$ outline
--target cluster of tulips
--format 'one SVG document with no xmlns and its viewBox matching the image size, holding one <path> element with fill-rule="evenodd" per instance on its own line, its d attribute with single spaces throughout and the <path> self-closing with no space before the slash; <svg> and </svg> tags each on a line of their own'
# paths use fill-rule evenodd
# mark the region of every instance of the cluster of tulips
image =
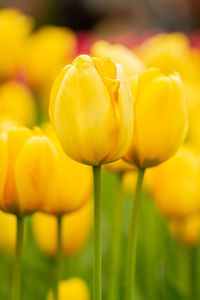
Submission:
<svg viewBox="0 0 200 300">
<path fill-rule="evenodd" d="M 142 187 L 142 183 L 152 196 L 158 209 L 167 219 L 171 234 L 184 243 L 192 246 L 197 244 L 200 228 L 200 50 L 191 47 L 189 39 L 181 33 L 155 35 L 133 49 L 99 40 L 94 43 L 87 54 L 78 53 L 75 34 L 66 28 L 46 26 L 33 32 L 33 19 L 14 9 L 2 9 L 0 13 L 0 195 L 0 221 L 2 232 L 0 239 L 1 248 L 15 248 L 11 300 L 21 300 L 21 262 L 24 232 L 24 223 L 27 215 L 32 215 L 33 234 L 40 250 L 55 259 L 54 282 L 47 296 L 46 300 L 89 300 L 92 296 L 94 300 L 102 300 L 102 228 L 101 185 L 101 167 L 119 177 L 116 201 L 113 210 L 110 270 L 110 280 L 106 294 L 109 300 L 134 300 L 136 295 L 135 286 L 136 273 L 138 224 Z M 63 279 L 61 275 L 63 256 L 79 252 L 89 237 L 92 227 L 94 236 L 93 243 L 93 292 L 91 292 L 85 282 L 79 278 Z M 127 190 L 133 196 L 128 238 L 124 279 L 120 280 L 120 268 L 122 225 L 123 190 Z M 118 297 L 120 288 L 122 296 Z"/>
</svg>

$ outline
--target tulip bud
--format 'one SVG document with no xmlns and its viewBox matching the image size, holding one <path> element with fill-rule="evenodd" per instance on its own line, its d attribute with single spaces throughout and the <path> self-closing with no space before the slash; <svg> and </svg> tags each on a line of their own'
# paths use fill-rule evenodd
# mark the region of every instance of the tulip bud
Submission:
<svg viewBox="0 0 200 300">
<path fill-rule="evenodd" d="M 63 281 L 60 282 L 59 287 L 59 291 L 58 300 L 68 300 L 66 299 L 73 300 L 90 300 L 90 292 L 88 287 L 85 281 L 80 278 L 70 278 L 70 279 Z M 50 291 L 47 297 L 47 300 L 54 300 L 54 297 L 52 291 Z"/>
<path fill-rule="evenodd" d="M 47 97 L 46 101 L 48 101 L 50 92 L 51 86 L 57 75 L 62 69 L 66 64 L 71 63 L 72 58 L 76 50 L 76 37 L 70 29 L 53 26 L 45 26 L 40 29 L 33 34 L 28 41 L 26 50 L 25 63 L 26 70 L 29 84 L 38 92 L 40 92 Z"/>
<path fill-rule="evenodd" d="M 113 64 L 109 58 L 101 60 L 84 55 L 76 58 L 72 64 L 63 69 L 54 84 L 51 94 L 50 106 L 49 111 L 51 120 L 54 125 L 56 133 L 65 152 L 68 156 L 77 161 L 86 164 L 95 166 L 117 160 L 125 154 L 130 144 L 132 134 L 133 122 L 133 105 L 128 83 L 125 77 L 122 66 Z"/>
<path fill-rule="evenodd" d="M 41 209 L 43 212 L 51 214 L 61 214 L 70 213 L 84 205 L 87 202 L 91 195 L 92 185 L 92 175 L 91 168 L 82 164 L 76 162 L 67 156 L 62 149 L 52 128 L 50 124 L 46 123 L 43 127 L 44 131 L 53 143 L 56 149 L 58 158 L 57 163 L 58 161 L 57 172 L 56 177 L 52 186 L 52 192 L 48 200 Z M 76 187 L 78 182 L 78 188 Z"/>
<path fill-rule="evenodd" d="M 180 33 L 174 33 L 170 34 L 166 33 L 162 33 L 156 35 L 151 38 L 146 40 L 138 47 L 134 51 L 146 65 L 148 67 L 155 67 L 160 69 L 164 74 L 168 75 L 174 72 L 178 72 L 184 79 L 189 79 L 189 75 L 190 77 L 192 72 L 193 74 L 194 69 L 189 68 L 191 72 L 188 72 L 188 68 L 193 59 L 193 55 L 189 40 L 184 34 Z"/>
<path fill-rule="evenodd" d="M 200 174 L 200 161 L 198 156 L 193 149 L 189 148 L 181 148 L 176 155 L 166 162 L 154 169 L 153 178 L 153 192 L 156 204 L 162 213 L 167 216 L 173 218 L 180 218 L 185 217 L 190 214 L 197 212 L 200 208 L 200 190 L 199 186 Z"/>
<path fill-rule="evenodd" d="M 33 26 L 33 22 L 31 18 L 24 15 L 16 9 L 2 9 L 0 12 L 0 46 L 1 44 L 0 51 L 0 79 L 6 79 L 11 77 L 16 74 L 19 70 L 22 64 L 25 43 L 31 31 Z"/>
<path fill-rule="evenodd" d="M 142 168 L 146 168 L 155 166 L 163 162 L 172 156 L 177 150 L 185 138 L 187 130 L 187 108 L 183 91 L 183 86 L 180 77 L 177 75 L 164 76 L 158 69 L 150 69 L 145 71 L 136 79 L 130 81 L 134 103 L 135 124 L 131 145 L 125 157 L 126 160 Z"/>
<path fill-rule="evenodd" d="M 131 77 L 143 71 L 145 67 L 141 60 L 130 50 L 127 48 L 121 45 L 113 45 L 108 43 L 108 42 L 99 40 L 101 41 L 98 41 L 93 45 L 91 50 L 92 56 L 102 59 L 105 57 L 109 57 L 113 62 L 114 63 L 123 65 L 124 71 L 127 77 Z"/>
<path fill-rule="evenodd" d="M 6 133 L 2 133 L 0 136 L 0 182 L 0 208 L 5 211 L 18 215 L 29 214 L 39 209 L 49 196 L 51 186 L 54 180 L 57 164 L 57 157 L 55 149 L 53 145 L 47 137 L 43 136 L 34 136 L 34 132 L 26 128 L 20 127 L 11 129 Z"/>
<path fill-rule="evenodd" d="M 36 118 L 36 112 L 35 101 L 33 97 L 33 96 L 28 88 L 22 84 L 12 81 L 8 81 L 0 85 L 0 118 L 5 118 L 10 119 L 16 122 L 17 124 L 25 126 L 30 126 L 34 125 Z"/>
<path fill-rule="evenodd" d="M 61 234 L 61 238 L 62 252 L 66 255 L 70 255 L 75 254 L 81 250 L 85 244 L 88 239 L 90 232 L 92 224 L 92 212 L 93 206 L 91 200 L 80 209 L 70 214 L 63 216 L 62 221 Z M 50 256 L 55 256 L 57 253 L 57 221 L 55 216 L 42 213 L 38 212 L 32 216 L 32 226 L 34 235 L 39 248 L 43 252 Z M 51 231 L 51 235 L 47 234 Z"/>
</svg>

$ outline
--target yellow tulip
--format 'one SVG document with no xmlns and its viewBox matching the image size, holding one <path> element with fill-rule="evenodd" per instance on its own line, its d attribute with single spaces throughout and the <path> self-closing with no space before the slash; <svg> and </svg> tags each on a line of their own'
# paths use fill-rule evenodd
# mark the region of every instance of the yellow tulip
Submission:
<svg viewBox="0 0 200 300">
<path fill-rule="evenodd" d="M 111 172 L 118 173 L 122 173 L 126 172 L 137 169 L 132 165 L 133 164 L 128 163 L 122 159 L 120 159 L 116 161 L 115 162 L 106 164 L 104 168 L 107 170 Z"/>
<path fill-rule="evenodd" d="M 122 184 L 124 191 L 132 197 L 134 193 L 136 186 L 137 178 L 137 174 L 136 170 L 132 170 L 134 171 L 129 171 L 124 174 L 122 180 Z M 152 190 L 152 169 L 147 169 L 145 173 L 145 176 L 143 182 L 143 186 L 147 191 L 151 192 Z"/>
<path fill-rule="evenodd" d="M 2 118 L 4 119 L 0 119 L 0 133 L 9 131 L 11 128 L 16 127 L 20 124 L 16 124 L 18 123 L 12 119 L 8 119 Z"/>
<path fill-rule="evenodd" d="M 189 102 L 188 106 L 189 118 L 189 129 L 187 139 L 187 141 L 193 145 L 195 147 L 200 150 L 200 117 L 199 119 L 200 111 L 200 93 L 199 84 L 195 83 L 193 85 L 187 86 L 188 98 L 188 102 Z"/>
<path fill-rule="evenodd" d="M 93 45 L 91 50 L 92 56 L 94 56 L 100 59 L 103 59 L 104 57 L 108 57 L 115 63 L 120 64 L 123 66 L 125 73 L 127 77 L 131 77 L 143 71 L 145 67 L 143 63 L 132 51 L 125 47 L 121 45 L 113 45 L 108 43 L 108 42 L 99 40 L 101 41 L 98 41 Z"/>
<path fill-rule="evenodd" d="M 137 78 L 130 81 L 134 103 L 134 108 L 135 120 L 132 141 L 131 145 L 125 157 L 126 160 L 142 168 L 148 168 L 160 164 L 172 156 L 177 150 L 185 138 L 187 130 L 187 108 L 183 91 L 183 86 L 181 80 L 177 74 L 165 76 L 157 69 L 150 69 L 145 71 Z"/>
<path fill-rule="evenodd" d="M 128 83 L 124 74 L 122 66 L 113 64 L 109 58 L 101 60 L 84 55 L 78 57 L 74 60 L 72 65 L 67 66 L 60 74 L 57 78 L 52 88 L 49 112 L 51 120 L 54 125 L 56 133 L 63 148 L 67 155 L 78 162 L 95 166 L 117 160 L 125 154 L 130 144 L 132 135 L 133 121 L 133 105 Z"/>
<path fill-rule="evenodd" d="M 76 162 L 67 156 L 63 151 L 50 124 L 47 123 L 43 125 L 43 130 L 54 144 L 57 151 L 58 159 L 58 168 L 57 175 L 52 186 L 52 192 L 48 200 L 41 209 L 44 212 L 52 214 L 62 214 L 69 213 L 79 208 L 87 202 L 91 195 L 92 185 L 92 175 L 91 168 Z"/>
<path fill-rule="evenodd" d="M 44 136 L 34 136 L 34 132 L 26 128 L 20 127 L 11 129 L 6 133 L 2 133 L 0 137 L 0 208 L 5 211 L 18 215 L 20 215 L 31 213 L 39 209 L 49 196 L 51 192 L 50 188 L 54 180 L 57 164 L 57 158 L 55 148 L 48 138 Z"/>
<path fill-rule="evenodd" d="M 159 68 L 166 76 L 174 72 L 178 72 L 184 80 L 189 80 L 190 82 L 192 78 L 197 75 L 200 62 L 198 58 L 198 51 L 194 50 L 190 47 L 190 43 L 188 39 L 184 34 L 180 33 L 161 33 L 147 40 L 134 50 L 135 52 L 145 64 L 149 67 L 154 67 Z"/>
<path fill-rule="evenodd" d="M 25 43 L 31 31 L 33 26 L 33 22 L 31 18 L 24 15 L 16 9 L 2 9 L 0 12 L 0 46 L 1 44 L 0 51 L 0 79 L 10 78 L 11 76 L 15 75 L 22 65 L 22 61 L 24 52 Z"/>
<path fill-rule="evenodd" d="M 17 124 L 25 126 L 33 126 L 36 120 L 36 111 L 35 102 L 33 96 L 28 88 L 22 84 L 12 81 L 8 81 L 0 85 L 0 118 L 5 118 L 10 119 L 16 122 Z"/>
<path fill-rule="evenodd" d="M 159 166 L 154 169 L 153 178 L 153 192 L 155 199 L 157 205 L 161 212 L 167 216 L 176 218 L 180 218 L 196 212 L 200 209 L 200 189 L 199 185 L 200 175 L 200 164 L 199 155 L 194 152 L 196 151 L 189 147 L 184 147 L 179 150 L 176 155 L 166 162 Z"/>
<path fill-rule="evenodd" d="M 90 300 L 90 292 L 88 287 L 85 281 L 80 278 L 78 278 L 74 277 L 76 278 L 71 278 L 67 280 L 59 282 L 59 293 L 58 300 Z M 48 294 L 47 299 L 48 300 L 54 300 L 54 297 L 52 292 L 51 290 Z"/>
<path fill-rule="evenodd" d="M 0 250 L 6 250 L 4 251 L 14 252 L 15 248 L 16 238 L 16 220 L 15 216 L 0 211 Z"/>
<path fill-rule="evenodd" d="M 176 237 L 180 238 L 182 241 L 188 245 L 192 246 L 197 244 L 199 240 L 200 234 L 200 217 L 199 213 L 194 215 L 189 216 L 185 219 L 181 220 L 171 220 L 169 225 L 171 233 Z"/>
<path fill-rule="evenodd" d="M 46 94 L 48 101 L 51 86 L 58 73 L 59 73 L 66 64 L 71 63 L 72 58 L 74 55 L 76 48 L 76 40 L 75 36 L 71 30 L 67 28 L 63 28 L 54 26 L 45 26 L 40 29 L 33 34 L 30 38 L 27 44 L 26 55 L 25 60 L 26 70 L 29 82 L 32 87 L 36 90 Z"/>
<path fill-rule="evenodd" d="M 70 214 L 63 216 L 62 220 L 61 235 L 62 252 L 66 255 L 76 254 L 78 252 L 82 249 L 88 239 L 90 232 L 92 224 L 92 210 L 93 208 L 92 201 L 89 201 L 80 209 Z M 34 235 L 39 248 L 43 252 L 50 256 L 55 256 L 57 252 L 57 234 L 58 236 L 57 227 L 57 220 L 55 216 L 42 213 L 38 212 L 32 216 L 32 226 Z M 49 236 L 49 231 L 51 233 Z"/>
</svg>

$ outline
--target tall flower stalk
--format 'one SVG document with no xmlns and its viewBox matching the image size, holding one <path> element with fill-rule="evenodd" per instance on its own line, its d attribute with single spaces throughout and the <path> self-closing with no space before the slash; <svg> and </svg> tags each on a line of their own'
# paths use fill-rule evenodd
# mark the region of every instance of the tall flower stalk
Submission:
<svg viewBox="0 0 200 300">
<path fill-rule="evenodd" d="M 55 293 L 55 300 L 59 300 L 59 283 L 62 278 L 62 215 L 58 215 L 57 218 L 57 252 L 55 264 Z"/>
<path fill-rule="evenodd" d="M 145 169 L 138 168 L 138 175 L 136 187 L 135 196 L 132 207 L 130 225 L 128 243 L 127 263 L 126 276 L 126 283 L 125 300 L 132 300 L 134 299 L 135 289 L 135 279 L 136 259 L 137 245 L 138 227 L 138 223 L 139 211 L 141 194 L 143 178 L 144 178 Z"/>
<path fill-rule="evenodd" d="M 101 300 L 102 298 L 102 278 L 101 280 L 102 274 L 101 249 L 102 238 L 101 237 L 101 166 L 95 166 L 93 167 L 94 187 L 94 255 L 93 260 L 94 258 L 93 279 L 93 299 L 96 300 Z"/>
<path fill-rule="evenodd" d="M 14 264 L 13 274 L 12 291 L 12 300 L 20 300 L 21 298 L 21 292 L 20 294 L 21 286 L 21 266 L 22 248 L 23 241 L 24 225 L 24 218 L 20 216 L 16 216 L 17 222 L 17 226 L 16 245 L 15 255 Z"/>
<path fill-rule="evenodd" d="M 110 260 L 109 288 L 108 297 L 109 300 L 115 300 L 119 299 L 119 280 L 120 268 L 121 246 L 122 229 L 123 213 L 123 200 L 122 179 L 123 173 L 119 173 L 117 177 L 118 181 L 117 180 L 116 199 L 114 207 L 114 211 L 112 227 L 111 243 Z"/>
</svg>

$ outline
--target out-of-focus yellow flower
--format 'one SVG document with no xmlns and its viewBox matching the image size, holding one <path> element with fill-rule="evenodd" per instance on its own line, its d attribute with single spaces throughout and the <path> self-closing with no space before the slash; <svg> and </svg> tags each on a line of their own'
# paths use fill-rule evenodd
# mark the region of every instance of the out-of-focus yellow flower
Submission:
<svg viewBox="0 0 200 300">
<path fill-rule="evenodd" d="M 93 45 L 91 50 L 92 56 L 99 57 L 97 58 L 103 59 L 104 57 L 108 57 L 115 63 L 120 64 L 123 66 L 125 73 L 127 77 L 131 77 L 143 71 L 145 67 L 143 63 L 132 51 L 125 47 L 121 45 L 115 44 L 117 45 L 113 45 L 105 41 L 99 40 L 101 41 L 98 41 Z"/>
<path fill-rule="evenodd" d="M 186 147 L 180 149 L 177 154 L 168 161 L 159 166 L 154 169 L 153 178 L 153 192 L 156 204 L 163 214 L 172 218 L 180 218 L 196 212 L 200 209 L 200 189 L 199 185 L 200 175 L 200 165 L 199 156 L 192 148 L 184 146 Z"/>
<path fill-rule="evenodd" d="M 198 57 L 198 51 L 191 48 L 189 41 L 185 35 L 181 33 L 174 33 L 170 34 L 166 33 L 161 33 L 147 40 L 137 48 L 136 47 L 135 52 L 148 67 L 155 67 L 159 68 L 164 74 L 168 75 L 174 72 L 178 72 L 184 80 L 190 80 L 195 77 L 199 72 L 198 68 L 199 68 L 200 61 Z"/>
<path fill-rule="evenodd" d="M 22 84 L 19 83 L 14 81 L 8 81 L 0 85 L 0 118 L 5 118 L 10 119 L 16 122 L 17 124 L 25 126 L 30 126 L 34 125 L 36 118 L 36 109 L 34 100 L 33 96 L 28 88 Z"/>
<path fill-rule="evenodd" d="M 136 79 L 130 81 L 134 103 L 134 110 L 135 120 L 132 141 L 131 145 L 125 158 L 128 161 L 142 168 L 148 168 L 159 164 L 171 157 L 177 150 L 185 138 L 187 130 L 187 108 L 181 80 L 178 75 L 165 76 L 157 69 L 150 69 L 145 71 Z"/>
<path fill-rule="evenodd" d="M 44 136 L 34 136 L 34 132 L 26 128 L 20 127 L 11 129 L 6 133 L 2 133 L 0 136 L 0 208 L 4 211 L 19 215 L 31 213 L 39 209 L 45 200 L 49 198 L 50 188 L 54 180 L 57 166 L 57 157 L 55 148 L 48 138 Z"/>
<path fill-rule="evenodd" d="M 88 287 L 85 281 L 80 278 L 72 278 L 67 280 L 59 282 L 59 293 L 58 300 L 90 300 L 90 292 Z M 54 300 L 54 297 L 52 291 L 50 291 L 47 297 L 47 300 Z"/>
<path fill-rule="evenodd" d="M 191 86 L 186 88 L 189 89 L 188 93 L 188 97 L 193 100 L 191 101 L 190 101 L 188 109 L 189 109 L 189 129 L 187 139 L 188 142 L 190 143 L 200 151 L 200 87 L 199 89 L 200 85 L 199 86 L 195 85 Z"/>
<path fill-rule="evenodd" d="M 169 225 L 171 233 L 176 237 L 180 238 L 183 242 L 191 246 L 197 244 L 200 236 L 200 216 L 199 214 L 195 214 L 195 215 L 188 216 L 186 219 L 182 220 L 171 220 Z"/>
<path fill-rule="evenodd" d="M 11 128 L 16 127 L 19 125 L 17 122 L 11 119 L 6 119 L 2 118 L 4 119 L 0 119 L 0 133 L 9 131 Z"/>
<path fill-rule="evenodd" d="M 54 144 L 56 148 L 58 156 L 58 169 L 56 178 L 52 187 L 52 192 L 50 197 L 41 210 L 47 213 L 54 214 L 60 214 L 69 213 L 81 207 L 89 199 L 91 195 L 92 185 L 92 171 L 90 167 L 81 164 L 76 162 L 67 156 L 62 149 L 58 141 L 51 125 L 47 123 L 43 126 L 43 130 Z"/>
<path fill-rule="evenodd" d="M 131 195 L 132 196 L 135 190 L 137 179 L 137 172 L 133 171 L 134 172 L 127 172 L 127 173 L 123 175 L 123 179 L 122 184 L 123 188 L 126 193 Z"/>
<path fill-rule="evenodd" d="M 122 159 L 120 159 L 112 163 L 106 164 L 104 167 L 106 170 L 117 173 L 122 173 L 126 172 L 137 169 L 132 164 L 128 163 Z"/>
<path fill-rule="evenodd" d="M 15 216 L 0 211 L 0 250 L 12 252 L 15 250 L 16 236 L 16 220 Z"/>
<path fill-rule="evenodd" d="M 0 72 L 0 79 L 10 78 L 12 76 L 18 71 L 22 65 L 22 60 L 24 53 L 24 49 L 25 43 L 32 29 L 33 23 L 32 19 L 24 15 L 16 9 L 2 9 L 0 12 Z"/>
<path fill-rule="evenodd" d="M 70 214 L 66 215 L 62 218 L 62 225 L 61 229 L 62 239 L 62 250 L 64 254 L 68 255 L 75 254 L 81 250 L 85 244 L 88 239 L 90 232 L 92 224 L 92 210 L 93 206 L 91 200 L 80 209 Z M 40 250 L 50 256 L 55 256 L 57 252 L 57 221 L 55 216 L 42 213 L 39 212 L 33 215 L 32 224 L 33 232 L 37 243 Z M 49 236 L 49 231 L 51 233 Z"/>
<path fill-rule="evenodd" d="M 52 26 L 45 26 L 33 34 L 30 38 L 27 45 L 26 57 L 25 62 L 28 79 L 31 86 L 38 91 L 42 91 L 42 93 L 46 93 L 47 102 L 49 98 L 49 94 L 51 86 L 55 78 L 65 65 L 71 63 L 71 62 L 76 50 L 76 38 L 74 34 L 70 29 Z"/>
<path fill-rule="evenodd" d="M 54 125 L 56 133 L 66 154 L 73 159 L 79 162 L 91 165 L 98 165 L 115 161 L 124 155 L 129 147 L 132 135 L 133 123 L 133 105 L 128 83 L 121 66 L 117 64 L 112 63 L 109 58 L 101 60 L 96 58 L 91 58 L 85 55 L 81 55 L 74 60 L 72 65 L 67 66 L 60 74 L 55 81 L 51 94 L 50 106 L 49 111 L 51 120 Z"/>
<path fill-rule="evenodd" d="M 131 172 L 132 171 L 127 172 L 123 175 L 122 184 L 124 191 L 131 196 L 133 196 L 136 187 L 137 177 L 138 174 L 137 174 L 136 170 Z M 143 187 L 150 192 L 152 191 L 152 169 L 147 169 L 145 173 L 145 175 L 143 183 Z"/>
</svg>

